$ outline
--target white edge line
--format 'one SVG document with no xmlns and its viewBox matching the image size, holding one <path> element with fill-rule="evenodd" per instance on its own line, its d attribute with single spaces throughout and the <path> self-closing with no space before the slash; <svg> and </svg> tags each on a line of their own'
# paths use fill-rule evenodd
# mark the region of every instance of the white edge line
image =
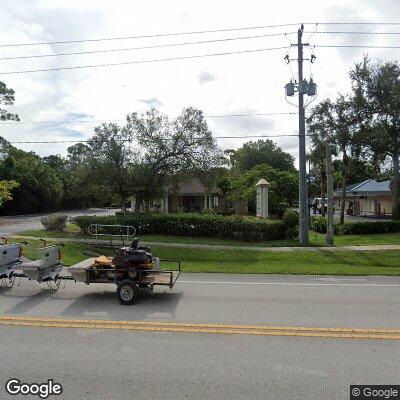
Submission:
<svg viewBox="0 0 400 400">
<path fill-rule="evenodd" d="M 234 285 L 269 285 L 274 286 L 272 285 L 283 286 L 338 286 L 361 287 L 400 287 L 400 284 L 371 284 L 341 283 L 296 283 L 290 282 L 286 283 L 282 282 L 238 282 L 216 281 L 200 281 L 182 280 L 178 280 L 177 284 L 181 283 L 200 284 L 211 284 Z"/>
</svg>

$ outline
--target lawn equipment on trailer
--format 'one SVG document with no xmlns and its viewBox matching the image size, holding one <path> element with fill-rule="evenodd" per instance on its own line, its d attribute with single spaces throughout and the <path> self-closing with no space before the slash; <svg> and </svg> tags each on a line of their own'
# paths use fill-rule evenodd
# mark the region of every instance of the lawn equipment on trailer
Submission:
<svg viewBox="0 0 400 400">
<path fill-rule="evenodd" d="M 89 258 L 64 270 L 69 272 L 69 275 L 63 275 L 63 270 L 59 246 L 63 246 L 65 244 L 48 245 L 46 241 L 41 239 L 45 244 L 40 250 L 43 256 L 40 260 L 25 262 L 21 262 L 20 257 L 14 258 L 13 268 L 3 276 L 11 278 L 14 284 L 14 277 L 26 278 L 40 282 L 46 282 L 49 288 L 54 291 L 59 290 L 61 280 L 67 280 L 89 284 L 94 283 L 114 283 L 117 287 L 116 293 L 121 304 L 132 304 L 136 301 L 140 288 L 153 291 L 154 286 L 168 286 L 171 290 L 178 279 L 181 270 L 180 261 L 161 260 L 153 255 L 149 246 L 139 246 L 139 239 L 135 237 L 129 246 L 125 246 L 124 239 L 122 247 L 117 248 L 113 245 L 111 234 L 110 246 L 116 254 L 112 257 L 104 255 Z M 172 263 L 178 267 L 174 269 L 162 269 L 160 264 Z M 15 271 L 16 265 L 22 272 Z"/>
<path fill-rule="evenodd" d="M 112 239 L 110 239 L 110 245 L 115 251 L 114 257 L 101 256 L 94 258 L 90 258 L 69 268 L 69 272 L 74 280 L 88 284 L 93 283 L 115 283 L 117 286 L 117 297 L 121 304 L 127 305 L 135 303 L 139 292 L 139 288 L 145 288 L 153 291 L 155 285 L 168 286 L 172 290 L 181 272 L 180 261 L 162 260 L 152 255 L 150 247 L 146 246 L 139 246 L 139 238 L 134 238 L 130 246 L 124 246 L 117 249 L 112 245 Z M 171 270 L 165 270 L 161 269 L 161 263 L 173 263 L 177 265 L 177 269 Z"/>
<path fill-rule="evenodd" d="M 58 290 L 60 283 L 58 277 L 62 270 L 61 256 L 60 247 L 64 246 L 64 243 L 58 243 L 54 245 L 48 245 L 46 240 L 40 239 L 45 245 L 40 250 L 42 256 L 39 260 L 24 262 L 19 265 L 19 269 L 23 270 L 21 275 L 14 273 L 13 275 L 27 278 L 30 280 L 35 280 L 39 282 L 46 282 L 49 288 L 54 291 Z"/>
<path fill-rule="evenodd" d="M 15 267 L 21 264 L 22 251 L 22 247 L 20 243 L 14 244 L 9 244 L 8 239 L 4 237 L 0 237 L 3 242 L 0 246 L 0 281 L 4 287 L 11 288 L 14 284 L 15 278 L 13 274 Z"/>
</svg>

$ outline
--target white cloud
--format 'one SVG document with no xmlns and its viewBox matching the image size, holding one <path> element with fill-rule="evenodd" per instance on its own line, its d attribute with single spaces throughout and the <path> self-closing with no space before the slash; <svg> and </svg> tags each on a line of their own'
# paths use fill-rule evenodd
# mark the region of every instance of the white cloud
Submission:
<svg viewBox="0 0 400 400">
<path fill-rule="evenodd" d="M 214 75 L 211 73 L 207 71 L 202 71 L 198 76 L 198 80 L 200 84 L 203 84 L 214 81 L 216 79 Z"/>
<path fill-rule="evenodd" d="M 283 60 L 286 50 L 242 54 L 100 68 L 12 75 L 1 75 L 0 79 L 16 90 L 16 110 L 23 121 L 93 119 L 123 119 L 127 113 L 144 110 L 154 105 L 174 117 L 186 106 L 191 105 L 202 109 L 208 115 L 229 114 L 247 111 L 256 113 L 291 112 L 296 110 L 285 102 L 283 88 L 290 79 L 292 73 Z M 314 0 L 303 2 L 283 0 L 277 4 L 260 0 L 241 2 L 205 0 L 201 2 L 174 0 L 167 2 L 144 2 L 93 0 L 39 0 L 27 2 L 13 2 L 0 0 L 0 44 L 79 39 L 89 39 L 169 32 L 182 32 L 299 22 L 299 15 L 306 16 L 308 21 L 336 20 L 341 21 L 394 20 L 400 13 L 400 3 L 396 0 L 333 0 L 325 2 Z M 124 62 L 288 46 L 288 40 L 281 36 L 117 52 L 8 61 L 0 61 L 0 72 L 44 68 Z M 63 52 L 124 48 L 258 35 L 273 32 L 286 32 L 290 41 L 295 42 L 297 25 L 282 28 L 112 41 L 57 45 L 1 48 L 2 56 L 22 56 L 52 54 Z M 317 59 L 311 70 L 319 90 L 319 99 L 336 96 L 337 91 L 346 91 L 349 87 L 348 71 L 351 66 L 363 57 L 364 49 L 350 49 L 315 48 Z M 246 135 L 268 133 L 295 133 L 297 128 L 296 115 L 208 119 L 215 136 Z M 93 124 L 74 123 L 51 128 L 40 125 L 0 126 L 0 134 L 11 140 L 23 140 L 68 138 L 89 137 L 93 130 Z M 314 34 L 310 40 L 312 44 L 383 43 L 396 43 L 396 38 Z M 42 154 L 65 153 L 67 145 L 20 145 Z M 296 138 L 282 138 L 275 141 L 295 155 L 297 145 Z M 393 51 L 371 50 L 369 55 L 383 59 L 397 59 L 399 54 Z M 222 147 L 237 148 L 246 139 L 220 140 Z M 319 30 L 347 30 L 355 27 L 328 26 L 320 25 Z M 305 63 L 305 77 L 310 76 L 309 64 Z M 292 48 L 289 55 L 296 59 L 296 51 Z M 380 29 L 362 25 L 363 30 Z M 315 28 L 306 24 L 306 30 L 311 31 Z M 296 73 L 296 64 L 292 61 L 292 70 Z"/>
</svg>

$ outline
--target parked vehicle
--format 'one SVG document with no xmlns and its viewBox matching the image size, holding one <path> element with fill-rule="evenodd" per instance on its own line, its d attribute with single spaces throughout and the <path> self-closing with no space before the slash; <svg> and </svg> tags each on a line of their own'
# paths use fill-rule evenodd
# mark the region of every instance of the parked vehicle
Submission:
<svg viewBox="0 0 400 400">
<path fill-rule="evenodd" d="M 320 214 L 326 214 L 327 210 L 327 198 L 324 198 L 324 201 L 322 201 L 322 198 L 313 198 L 311 202 L 310 207 L 313 210 L 313 214 L 316 215 L 317 213 Z M 335 213 L 335 209 L 334 207 L 334 211 Z"/>
</svg>

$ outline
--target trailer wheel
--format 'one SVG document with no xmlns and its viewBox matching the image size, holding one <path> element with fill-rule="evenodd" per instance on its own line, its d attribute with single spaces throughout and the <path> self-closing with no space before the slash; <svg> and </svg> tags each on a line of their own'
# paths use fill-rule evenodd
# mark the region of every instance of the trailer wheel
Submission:
<svg viewBox="0 0 400 400">
<path fill-rule="evenodd" d="M 119 283 L 118 282 L 117 291 L 117 297 L 121 304 L 126 305 L 131 305 L 135 303 L 138 295 L 138 288 L 136 284 L 129 280 L 124 280 Z"/>
</svg>

